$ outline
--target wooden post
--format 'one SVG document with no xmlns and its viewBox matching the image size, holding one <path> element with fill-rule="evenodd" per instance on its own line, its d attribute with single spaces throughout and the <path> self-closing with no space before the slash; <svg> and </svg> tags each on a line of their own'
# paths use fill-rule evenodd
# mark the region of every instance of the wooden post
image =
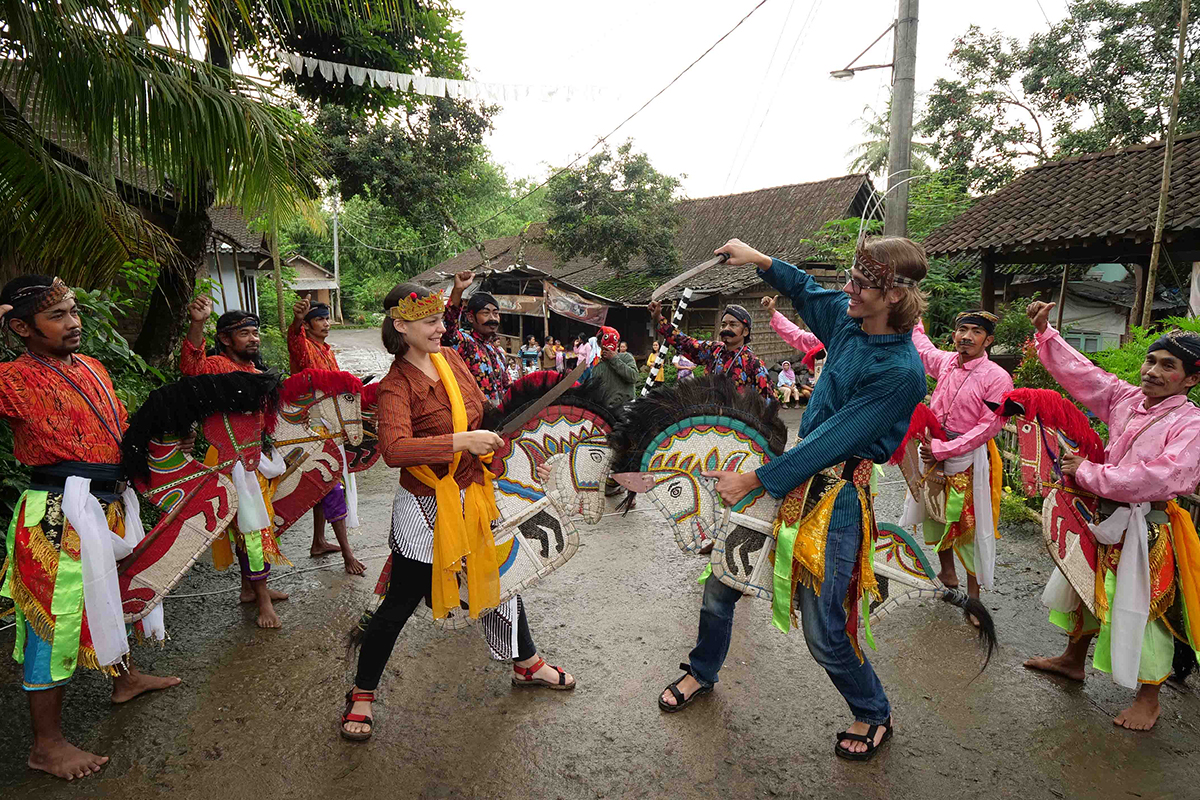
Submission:
<svg viewBox="0 0 1200 800">
<path fill-rule="evenodd" d="M 1066 298 L 1069 270 L 1069 265 L 1063 265 L 1063 272 L 1057 304 L 1057 309 L 1056 328 L 1061 330 Z"/>
<path fill-rule="evenodd" d="M 981 255 L 982 270 L 981 289 L 981 308 L 986 311 L 995 313 L 995 274 L 994 255 L 984 251 Z"/>
<path fill-rule="evenodd" d="M 1178 118 L 1179 101 L 1182 84 L 1185 46 L 1190 2 L 1185 1 L 1181 3 L 1181 8 L 1174 88 L 1171 100 L 1169 124 L 1164 149 L 1164 160 L 1154 237 L 1144 295 L 1144 299 L 1140 325 L 1147 328 L 1151 323 L 1157 271 L 1164 229 L 1170 183 L 1175 134 Z"/>
<path fill-rule="evenodd" d="M 1133 264 L 1135 281 L 1134 294 L 1134 305 L 1127 320 L 1126 329 L 1127 336 L 1132 327 L 1138 325 L 1143 314 L 1145 295 L 1147 265 L 1139 261 Z"/>
</svg>

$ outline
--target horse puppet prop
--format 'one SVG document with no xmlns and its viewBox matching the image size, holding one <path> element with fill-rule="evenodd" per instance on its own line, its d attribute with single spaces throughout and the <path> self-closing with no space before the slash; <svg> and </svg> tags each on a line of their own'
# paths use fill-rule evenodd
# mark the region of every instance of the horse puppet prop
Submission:
<svg viewBox="0 0 1200 800">
<path fill-rule="evenodd" d="M 1013 417 L 1017 431 L 1023 489 L 1027 496 L 1043 496 L 1043 537 L 1049 553 L 1063 575 L 1089 610 L 1095 612 L 1098 544 L 1089 527 L 1098 521 L 1098 497 L 1080 488 L 1072 477 L 1061 472 L 1061 456 L 1065 451 L 1101 463 L 1105 460 L 1104 445 L 1082 411 L 1054 390 L 1021 388 L 1008 393 L 994 410 L 1002 416 Z"/>
<path fill-rule="evenodd" d="M 306 514 L 342 481 L 347 493 L 348 527 L 357 527 L 356 492 L 349 470 L 350 457 L 346 448 L 360 447 L 364 442 L 364 419 L 362 411 L 363 383 L 351 373 L 313 369 L 306 369 L 286 379 L 280 389 L 281 406 L 274 441 L 287 466 L 276 482 L 272 503 L 277 537 Z M 369 467 L 377 457 L 376 453 L 357 453 L 359 470 Z"/>
<path fill-rule="evenodd" d="M 785 451 L 786 428 L 778 416 L 778 404 L 751 392 L 740 392 L 726 376 L 706 376 L 658 388 L 626 408 L 610 439 L 613 449 L 615 479 L 629 490 L 645 493 L 670 526 L 681 551 L 700 553 L 709 539 L 713 542 L 706 573 L 740 592 L 774 602 L 776 594 L 791 597 L 800 562 L 776 563 L 777 536 L 782 527 L 815 524 L 836 493 L 837 478 L 820 473 L 778 501 L 760 488 L 731 507 L 724 507 L 711 480 L 701 476 L 704 471 L 734 470 L 740 472 L 752 471 Z M 892 525 L 870 531 L 877 590 L 866 610 L 869 621 L 879 620 L 903 604 L 922 599 L 942 599 L 980 621 L 979 635 L 990 657 L 995 645 L 995 625 L 987 608 L 961 591 L 943 586 L 911 535 Z M 794 608 L 776 608 L 776 625 L 785 631 Z M 857 627 L 858 603 L 853 603 L 849 622 Z"/>
<path fill-rule="evenodd" d="M 585 386 L 575 386 L 567 390 L 515 429 L 503 435 L 503 445 L 493 454 L 488 464 L 500 517 L 493 525 L 500 575 L 500 599 L 502 603 L 541 580 L 567 562 L 579 549 L 579 536 L 570 515 L 575 514 L 590 522 L 598 521 L 604 510 L 604 490 L 610 464 L 607 438 L 616 420 L 612 413 L 592 399 Z M 485 429 L 502 430 L 565 378 L 552 370 L 531 373 L 512 384 L 499 407 L 486 409 L 482 425 Z M 461 606 L 438 624 L 452 630 L 469 625 L 466 585 L 462 586 Z M 386 594 L 392 562 L 389 556 L 377 581 L 375 604 Z M 538 467 L 547 464 L 558 483 L 543 488 L 538 481 Z"/>
<path fill-rule="evenodd" d="M 165 512 L 157 524 L 117 567 L 125 621 L 130 624 L 144 617 L 169 593 L 196 560 L 227 527 L 238 513 L 238 496 L 231 476 L 237 464 L 253 472 L 262 454 L 264 433 L 273 427 L 278 404 L 278 378 L 271 374 L 238 373 L 187 377 L 152 392 L 131 419 L 122 443 L 122 462 L 127 476 L 139 493 Z M 218 464 L 207 468 L 181 447 L 180 436 L 190 431 L 199 422 L 204 436 L 217 452 Z"/>
</svg>

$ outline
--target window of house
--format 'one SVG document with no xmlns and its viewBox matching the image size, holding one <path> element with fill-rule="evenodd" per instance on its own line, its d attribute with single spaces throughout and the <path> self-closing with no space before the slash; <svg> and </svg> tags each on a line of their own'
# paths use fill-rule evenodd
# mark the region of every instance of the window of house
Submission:
<svg viewBox="0 0 1200 800">
<path fill-rule="evenodd" d="M 1074 331 L 1064 336 L 1065 341 L 1077 350 L 1081 352 L 1096 352 L 1104 348 L 1104 336 L 1096 332 L 1084 332 Z"/>
</svg>

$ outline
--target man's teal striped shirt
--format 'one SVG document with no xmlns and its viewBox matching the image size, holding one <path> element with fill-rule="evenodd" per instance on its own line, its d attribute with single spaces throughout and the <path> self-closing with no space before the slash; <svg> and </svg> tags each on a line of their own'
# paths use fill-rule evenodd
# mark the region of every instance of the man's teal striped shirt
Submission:
<svg viewBox="0 0 1200 800">
<path fill-rule="evenodd" d="M 872 335 L 863 333 L 860 322 L 847 314 L 849 299 L 843 291 L 825 289 L 802 269 L 774 258 L 770 269 L 757 271 L 762 280 L 790 298 L 795 309 L 812 332 L 825 344 L 827 355 L 823 370 L 804 413 L 798 433 L 801 443 L 757 470 L 759 480 L 770 494 L 779 499 L 822 469 L 856 456 L 884 464 L 903 440 L 915 407 L 926 395 L 925 371 L 909 333 Z M 843 527 L 858 523 L 862 516 L 855 490 L 847 485 L 836 499 L 830 527 Z"/>
</svg>

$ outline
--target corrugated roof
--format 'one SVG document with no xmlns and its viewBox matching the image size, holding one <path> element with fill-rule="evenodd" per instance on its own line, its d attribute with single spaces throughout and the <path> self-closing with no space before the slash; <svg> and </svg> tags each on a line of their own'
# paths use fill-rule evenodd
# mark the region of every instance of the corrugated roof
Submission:
<svg viewBox="0 0 1200 800">
<path fill-rule="evenodd" d="M 735 235 L 762 250 L 794 263 L 809 263 L 816 255 L 812 248 L 802 245 L 800 240 L 812 237 L 827 221 L 860 215 L 874 191 L 867 175 L 855 174 L 809 183 L 788 185 L 735 194 L 684 200 L 677 205 L 684 220 L 676 239 L 682 262 L 675 274 L 710 258 L 713 250 Z M 612 285 L 618 271 L 604 263 L 581 257 L 562 264 L 538 241 L 546 225 L 540 223 L 529 226 L 523 235 L 483 241 L 488 258 L 486 263 L 475 247 L 465 251 L 414 278 L 428 285 L 440 283 L 457 271 L 520 264 L 542 270 L 563 283 L 584 289 L 604 285 L 603 294 L 623 303 L 646 304 L 654 287 L 634 286 L 624 291 Z M 732 294 L 758 281 L 753 268 L 717 266 L 696 277 L 693 288 L 702 288 L 707 293 Z M 622 272 L 628 275 L 646 269 L 643 261 L 628 265 Z M 668 299 L 679 295 L 684 286 L 667 295 Z"/>
<path fill-rule="evenodd" d="M 1068 293 L 1076 295 L 1082 298 L 1130 309 L 1134 308 L 1135 294 L 1135 284 L 1131 281 L 1109 282 L 1087 280 L 1083 281 L 1069 281 L 1067 285 Z M 1154 311 L 1166 311 L 1186 309 L 1187 301 L 1175 291 L 1161 288 L 1156 294 L 1153 306 Z"/>
<path fill-rule="evenodd" d="M 930 234 L 923 243 L 929 255 L 946 255 L 985 251 L 1043 253 L 1053 257 L 1054 250 L 1104 243 L 1110 239 L 1145 245 L 1152 238 L 1162 175 L 1164 141 L 1064 159 L 1035 167 Z M 1169 238 L 1183 232 L 1200 230 L 1200 132 L 1179 136 L 1174 149 L 1166 229 Z"/>
</svg>

